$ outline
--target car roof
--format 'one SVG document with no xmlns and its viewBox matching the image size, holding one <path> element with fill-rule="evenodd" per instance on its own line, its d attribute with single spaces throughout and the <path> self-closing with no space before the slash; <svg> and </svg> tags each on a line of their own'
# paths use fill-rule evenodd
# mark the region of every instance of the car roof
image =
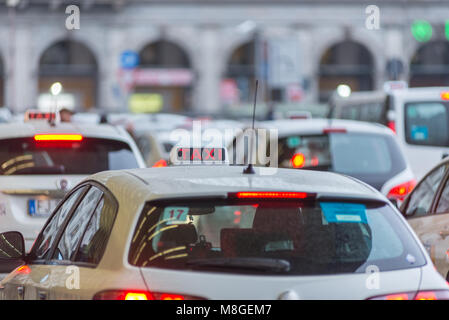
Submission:
<svg viewBox="0 0 449 320">
<path fill-rule="evenodd" d="M 226 196 L 228 192 L 251 191 L 282 191 L 316 193 L 318 197 L 342 198 L 386 201 L 383 195 L 373 188 L 354 178 L 337 173 L 305 170 L 255 167 L 255 174 L 243 174 L 244 166 L 229 166 L 203 165 L 201 166 L 187 166 L 108 171 L 95 174 L 89 178 L 103 184 L 117 196 L 121 193 L 130 191 L 124 191 L 124 186 L 132 187 L 133 197 L 139 197 L 140 201 L 145 201 L 168 198 L 185 198 L 209 196 Z M 123 201 L 129 201 L 129 195 L 125 195 Z"/>
<path fill-rule="evenodd" d="M 58 123 L 54 126 L 52 126 L 46 121 L 30 121 L 26 122 L 16 122 L 0 124 L 0 139 L 9 138 L 17 138 L 34 136 L 35 134 L 52 133 L 64 134 L 69 133 L 77 133 L 86 137 L 111 139 L 128 141 L 129 137 L 122 128 L 105 124 L 74 123 L 64 122 Z"/>
<path fill-rule="evenodd" d="M 259 128 L 274 129 L 278 129 L 278 135 L 280 136 L 297 133 L 321 133 L 326 128 L 330 128 L 339 129 L 344 128 L 347 132 L 380 134 L 387 135 L 393 135 L 393 132 L 388 128 L 380 124 L 374 123 L 369 123 L 362 121 L 335 119 L 290 119 L 286 120 L 278 120 L 258 122 L 257 124 Z"/>
<path fill-rule="evenodd" d="M 415 88 L 408 88 L 399 90 L 395 90 L 390 93 L 394 96 L 399 97 L 405 100 L 415 100 L 422 101 L 430 99 L 435 100 L 441 100 L 441 92 L 449 92 L 449 87 L 419 87 Z"/>
</svg>

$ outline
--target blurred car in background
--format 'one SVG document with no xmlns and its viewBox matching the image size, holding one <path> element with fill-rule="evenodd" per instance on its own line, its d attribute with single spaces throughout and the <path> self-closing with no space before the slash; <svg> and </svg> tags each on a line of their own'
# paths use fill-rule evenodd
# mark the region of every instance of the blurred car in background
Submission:
<svg viewBox="0 0 449 320">
<path fill-rule="evenodd" d="M 330 104 L 328 118 L 352 120 L 364 121 L 374 123 L 379 123 L 387 126 L 391 125 L 391 119 L 389 119 L 387 99 L 388 99 L 387 94 L 383 91 L 364 91 L 360 92 L 353 92 L 347 97 L 342 97 L 337 95 L 333 95 L 328 103 Z"/>
<path fill-rule="evenodd" d="M 405 157 L 394 133 L 384 126 L 357 121 L 317 119 L 309 119 L 305 120 L 282 120 L 261 122 L 257 122 L 257 128 L 277 130 L 277 141 L 271 137 L 265 141 L 258 141 L 258 148 L 262 147 L 271 152 L 277 152 L 277 164 L 279 168 L 289 168 L 330 171 L 341 173 L 354 177 L 370 185 L 391 199 L 400 203 L 416 184 L 414 175 Z M 246 149 L 242 152 L 235 151 L 236 146 L 242 143 L 241 139 L 246 139 L 245 135 L 240 135 L 233 143 L 229 152 L 233 158 L 234 163 L 246 163 L 249 159 L 249 154 Z M 270 150 L 270 143 L 277 143 L 278 149 Z M 270 165 L 261 163 L 257 158 L 257 165 Z"/>
<path fill-rule="evenodd" d="M 42 113 L 36 112 L 37 118 L 29 119 L 23 123 L 16 123 L 0 124 L 0 231 L 11 230 L 21 231 L 25 238 L 26 250 L 30 248 L 40 229 L 58 203 L 68 191 L 86 176 L 101 171 L 109 170 L 145 167 L 143 159 L 136 145 L 127 132 L 121 128 L 107 125 L 87 124 L 80 125 L 73 123 L 50 123 L 47 117 L 52 113 Z"/>
<path fill-rule="evenodd" d="M 406 156 L 418 180 L 445 156 L 449 154 L 449 87 L 424 87 L 392 91 L 391 96 L 391 109 L 394 113 L 395 129 L 399 141 L 403 147 Z"/>
<path fill-rule="evenodd" d="M 443 160 L 425 175 L 418 183 L 414 190 L 408 196 L 402 205 L 400 210 L 416 233 L 429 253 L 432 260 L 440 274 L 449 282 L 449 158 Z"/>
</svg>

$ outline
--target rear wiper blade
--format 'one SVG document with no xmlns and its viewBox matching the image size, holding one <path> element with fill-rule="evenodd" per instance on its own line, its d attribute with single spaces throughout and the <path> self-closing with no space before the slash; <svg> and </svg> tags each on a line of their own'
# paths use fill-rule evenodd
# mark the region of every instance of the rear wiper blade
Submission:
<svg viewBox="0 0 449 320">
<path fill-rule="evenodd" d="M 65 167 L 62 165 L 58 165 L 54 166 L 43 166 L 39 167 L 35 166 L 31 167 L 20 168 L 16 170 L 11 170 L 13 171 L 9 174 L 15 174 L 19 175 L 24 174 L 64 174 L 65 172 Z"/>
<path fill-rule="evenodd" d="M 240 269 L 245 270 L 245 269 L 265 271 L 271 271 L 281 273 L 285 273 L 290 271 L 290 262 L 286 260 L 281 259 L 263 258 L 252 258 L 243 257 L 239 258 L 219 258 L 201 259 L 197 259 L 189 260 L 186 264 L 191 266 L 208 267 L 219 268 Z"/>
</svg>

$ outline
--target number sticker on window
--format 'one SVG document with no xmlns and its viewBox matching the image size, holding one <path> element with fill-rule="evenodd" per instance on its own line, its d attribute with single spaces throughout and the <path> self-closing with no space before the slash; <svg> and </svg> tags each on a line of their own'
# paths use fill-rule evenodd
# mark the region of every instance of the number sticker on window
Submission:
<svg viewBox="0 0 449 320">
<path fill-rule="evenodd" d="M 187 217 L 189 209 L 188 207 L 166 207 L 163 212 L 162 219 L 164 222 L 165 220 L 167 224 L 172 224 L 181 223 L 187 221 Z"/>
</svg>

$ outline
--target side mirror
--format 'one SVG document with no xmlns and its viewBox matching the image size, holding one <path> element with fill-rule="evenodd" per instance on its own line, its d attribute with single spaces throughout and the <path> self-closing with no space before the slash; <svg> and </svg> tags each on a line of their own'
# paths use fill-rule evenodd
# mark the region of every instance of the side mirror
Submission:
<svg viewBox="0 0 449 320">
<path fill-rule="evenodd" d="M 17 267 L 22 264 L 25 257 L 25 244 L 23 236 L 20 232 L 13 231 L 11 232 L 0 233 L 0 273 L 6 273 L 10 272 Z"/>
<path fill-rule="evenodd" d="M 0 233 L 0 260 L 21 259 L 25 258 L 25 242 L 23 237 L 21 233 L 16 231 L 12 231 L 10 232 Z"/>
</svg>

